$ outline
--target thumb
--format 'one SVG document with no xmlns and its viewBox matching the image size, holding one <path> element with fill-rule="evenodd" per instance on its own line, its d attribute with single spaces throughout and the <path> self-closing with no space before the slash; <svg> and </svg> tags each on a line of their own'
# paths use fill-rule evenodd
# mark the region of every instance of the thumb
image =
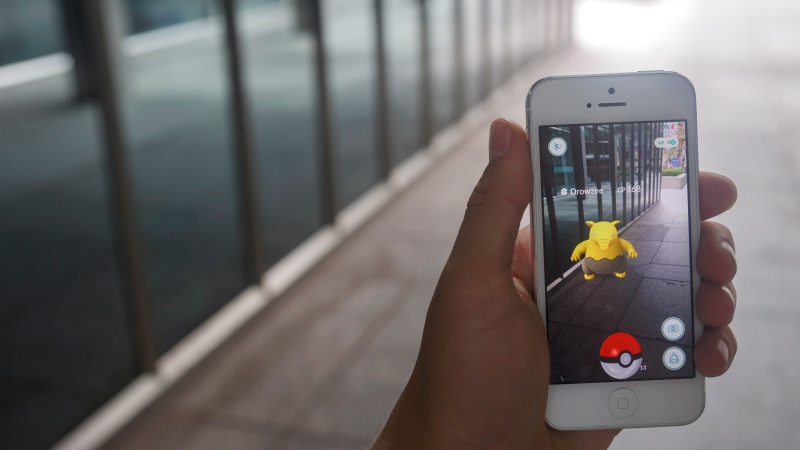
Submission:
<svg viewBox="0 0 800 450">
<path fill-rule="evenodd" d="M 525 131 L 517 124 L 507 119 L 498 119 L 491 124 L 489 144 L 489 162 L 480 180 L 475 187 L 468 202 L 466 212 L 448 264 L 451 269 L 466 275 L 470 273 L 484 277 L 507 272 L 511 281 L 511 266 L 514 247 L 522 216 L 532 197 L 532 172 L 530 156 Z"/>
</svg>

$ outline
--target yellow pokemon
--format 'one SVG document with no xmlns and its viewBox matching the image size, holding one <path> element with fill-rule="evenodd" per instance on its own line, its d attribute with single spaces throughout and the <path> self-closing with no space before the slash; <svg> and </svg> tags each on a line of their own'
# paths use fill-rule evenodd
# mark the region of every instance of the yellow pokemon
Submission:
<svg viewBox="0 0 800 450">
<path fill-rule="evenodd" d="M 623 252 L 627 252 L 630 258 L 637 258 L 637 252 L 631 243 L 618 237 L 616 226 L 620 221 L 598 222 L 587 221 L 586 223 L 590 228 L 591 237 L 576 246 L 571 256 L 572 261 L 580 261 L 582 253 L 586 253 L 582 263 L 585 280 L 592 280 L 597 273 L 603 275 L 613 273 L 620 278 L 626 277 L 627 261 Z"/>
</svg>

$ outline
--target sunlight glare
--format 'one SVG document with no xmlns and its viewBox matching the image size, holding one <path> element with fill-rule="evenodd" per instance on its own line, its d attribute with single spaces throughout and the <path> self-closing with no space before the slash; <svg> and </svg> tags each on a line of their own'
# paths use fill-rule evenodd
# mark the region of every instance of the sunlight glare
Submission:
<svg viewBox="0 0 800 450">
<path fill-rule="evenodd" d="M 694 10 L 694 2 L 687 0 L 581 0 L 576 3 L 575 12 L 575 37 L 577 45 L 589 49 L 601 49 L 631 53 L 650 51 L 656 48 L 657 44 L 665 43 L 669 40 L 671 31 L 681 29 L 681 22 L 687 20 Z"/>
</svg>

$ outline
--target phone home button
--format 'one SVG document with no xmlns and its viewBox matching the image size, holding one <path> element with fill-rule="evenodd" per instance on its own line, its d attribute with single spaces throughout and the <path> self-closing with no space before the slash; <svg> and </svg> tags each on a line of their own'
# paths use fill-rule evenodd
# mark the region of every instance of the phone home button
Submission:
<svg viewBox="0 0 800 450">
<path fill-rule="evenodd" d="M 630 389 L 618 389 L 611 394 L 608 401 L 609 410 L 611 414 L 620 419 L 627 419 L 633 416 L 636 412 L 638 408 L 638 398 Z"/>
</svg>

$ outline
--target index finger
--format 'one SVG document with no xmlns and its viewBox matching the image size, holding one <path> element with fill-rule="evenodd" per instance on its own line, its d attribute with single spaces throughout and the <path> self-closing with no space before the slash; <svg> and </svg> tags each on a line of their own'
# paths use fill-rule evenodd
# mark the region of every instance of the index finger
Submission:
<svg viewBox="0 0 800 450">
<path fill-rule="evenodd" d="M 711 172 L 700 172 L 698 181 L 699 187 L 698 191 L 699 199 L 700 220 L 706 220 L 712 218 L 728 210 L 735 204 L 737 197 L 737 189 L 734 183 L 727 177 Z"/>
</svg>

